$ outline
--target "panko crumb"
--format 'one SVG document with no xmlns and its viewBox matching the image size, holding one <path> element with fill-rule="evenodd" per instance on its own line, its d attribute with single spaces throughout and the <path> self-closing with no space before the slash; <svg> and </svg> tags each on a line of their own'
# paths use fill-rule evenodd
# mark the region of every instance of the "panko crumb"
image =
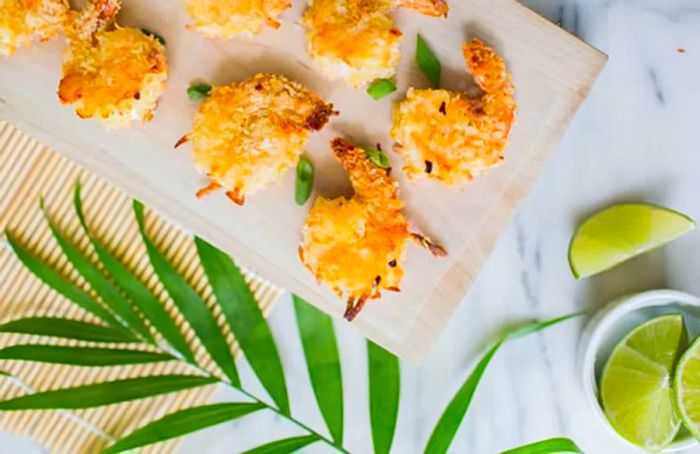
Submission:
<svg viewBox="0 0 700 454">
<path fill-rule="evenodd" d="M 289 167 L 296 165 L 310 133 L 322 129 L 334 113 L 332 104 L 327 104 L 317 95 L 301 85 L 282 76 L 265 74 L 258 74 L 247 80 L 227 86 L 213 88 L 208 97 L 201 105 L 195 117 L 192 130 L 177 143 L 192 142 L 194 163 L 197 169 L 210 179 L 210 184 L 198 192 L 199 197 L 217 189 L 224 188 L 229 199 L 242 206 L 247 196 L 280 180 Z"/>
<path fill-rule="evenodd" d="M 251 36 L 260 33 L 266 26 L 275 29 L 280 27 L 279 17 L 286 10 L 291 7 L 291 0 L 184 0 L 185 5 L 188 15 L 193 19 L 193 23 L 188 27 L 203 33 L 206 37 L 215 38 L 230 39 L 240 35 Z"/>
<path fill-rule="evenodd" d="M 10 56 L 20 48 L 30 46 L 34 40 L 45 41 L 59 34 L 62 30 L 68 17 L 69 5 L 67 0 L 0 0 L 0 56 Z"/>
<path fill-rule="evenodd" d="M 464 56 L 468 67 L 482 94 L 472 98 L 465 93 L 437 89 L 409 89 L 406 98 L 394 107 L 394 123 L 391 135 L 396 142 L 395 149 L 407 161 L 404 170 L 409 178 L 428 177 L 449 186 L 459 186 L 467 183 L 503 161 L 503 152 L 507 146 L 512 126 L 515 120 L 515 110 L 514 89 L 510 75 L 502 58 L 476 38 L 463 46 Z"/>
<path fill-rule="evenodd" d="M 407 7 L 431 16 L 445 16 L 447 12 L 447 3 L 443 0 L 406 0 L 399 2 L 392 0 L 311 0 L 309 7 L 304 16 L 302 22 L 306 29 L 307 45 L 308 52 L 322 74 L 330 79 L 342 79 L 354 87 L 360 87 L 378 78 L 391 78 L 395 73 L 395 68 L 401 56 L 399 48 L 403 34 L 395 25 L 390 13 L 396 7 Z"/>
<path fill-rule="evenodd" d="M 135 28 L 124 28 L 113 23 L 120 4 L 119 0 L 99 0 L 81 13 L 74 21 L 67 33 L 68 38 L 63 60 L 63 74 L 58 91 L 59 98 L 63 104 L 73 105 L 80 118 L 95 118 L 103 121 L 112 128 L 129 126 L 134 121 L 146 122 L 151 120 L 158 101 L 167 87 L 167 67 L 164 47 L 158 39 Z"/>
<path fill-rule="evenodd" d="M 352 321 L 363 308 L 368 299 L 375 299 L 381 296 L 382 291 L 400 292 L 400 284 L 404 274 L 403 264 L 407 242 L 411 240 L 430 251 L 433 256 L 446 256 L 444 249 L 424 236 L 409 231 L 409 224 L 402 211 L 404 205 L 398 194 L 398 183 L 390 177 L 389 170 L 381 167 L 370 160 L 363 149 L 342 138 L 335 138 L 331 144 L 332 152 L 348 172 L 355 193 L 352 198 L 339 197 L 332 200 L 321 197 L 316 199 L 308 215 L 302 231 L 302 240 L 298 250 L 301 262 L 314 275 L 318 282 L 328 285 L 334 292 L 347 301 L 345 318 Z"/>
</svg>

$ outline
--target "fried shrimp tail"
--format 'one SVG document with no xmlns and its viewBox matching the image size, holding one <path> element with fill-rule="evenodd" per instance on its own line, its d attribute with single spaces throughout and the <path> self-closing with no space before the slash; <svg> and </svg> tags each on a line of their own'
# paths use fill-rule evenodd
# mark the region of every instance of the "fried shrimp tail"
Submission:
<svg viewBox="0 0 700 454">
<path fill-rule="evenodd" d="M 266 26 L 277 30 L 281 25 L 278 19 L 283 12 L 291 7 L 291 0 L 183 0 L 188 14 L 194 20 L 190 28 L 201 32 L 208 37 L 227 39 L 242 35 L 249 36 L 260 33 Z"/>
<path fill-rule="evenodd" d="M 307 51 L 323 75 L 331 79 L 342 79 L 354 87 L 360 87 L 376 79 L 393 77 L 400 57 L 400 45 L 403 33 L 395 26 L 390 12 L 397 7 L 406 7 L 431 16 L 445 16 L 447 12 L 446 0 L 347 0 L 311 0 L 309 8 L 304 15 L 302 22 L 306 29 Z"/>
<path fill-rule="evenodd" d="M 67 30 L 67 43 L 63 59 L 63 75 L 58 88 L 58 97 L 63 104 L 74 106 L 78 116 L 82 118 L 96 118 L 104 121 L 110 127 L 125 127 L 136 121 L 146 122 L 150 120 L 159 100 L 167 87 L 167 69 L 164 45 L 154 37 L 146 34 L 140 29 L 117 26 L 116 17 L 121 5 L 121 0 L 94 0 L 72 21 Z"/>
<path fill-rule="evenodd" d="M 193 129 L 177 142 L 176 147 L 188 142 L 192 143 L 194 163 L 198 170 L 211 181 L 206 190 L 200 190 L 197 196 L 202 196 L 218 188 L 224 189 L 228 198 L 238 205 L 243 205 L 248 195 L 279 181 L 284 173 L 297 162 L 310 133 L 322 129 L 335 113 L 332 104 L 327 104 L 317 95 L 301 85 L 281 76 L 265 74 L 257 74 L 249 79 L 223 87 L 214 87 L 195 115 Z"/>
<path fill-rule="evenodd" d="M 321 197 L 317 198 L 309 213 L 303 229 L 299 255 L 302 264 L 314 275 L 318 282 L 326 284 L 337 294 L 346 300 L 345 318 L 350 321 L 358 315 L 368 300 L 379 298 L 383 290 L 397 292 L 404 273 L 402 265 L 408 241 L 421 236 L 425 247 L 444 252 L 443 248 L 420 235 L 409 232 L 409 224 L 402 212 L 403 203 L 398 194 L 398 184 L 390 176 L 388 170 L 378 166 L 368 158 L 365 151 L 345 139 L 337 138 L 330 143 L 333 153 L 347 171 L 355 194 L 350 198 L 341 197 L 331 200 Z"/>
<path fill-rule="evenodd" d="M 503 153 L 508 143 L 512 127 L 515 121 L 516 106 L 512 81 L 503 59 L 494 50 L 475 39 L 463 45 L 463 53 L 467 67 L 481 92 L 476 96 L 440 89 L 409 89 L 406 98 L 394 107 L 394 123 L 391 134 L 396 143 L 394 149 L 407 161 L 404 170 L 409 178 L 426 177 L 436 180 L 448 186 L 462 186 L 503 161 Z"/>
<path fill-rule="evenodd" d="M 59 34 L 65 25 L 69 14 L 69 5 L 67 0 L 0 0 L 0 57 L 11 55 L 20 48 L 30 46 L 34 40 L 45 41 Z"/>
</svg>

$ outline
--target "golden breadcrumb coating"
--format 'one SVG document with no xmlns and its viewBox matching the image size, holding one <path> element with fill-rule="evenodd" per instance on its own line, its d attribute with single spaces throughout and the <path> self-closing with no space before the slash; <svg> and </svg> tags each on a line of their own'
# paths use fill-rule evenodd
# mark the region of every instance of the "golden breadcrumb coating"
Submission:
<svg viewBox="0 0 700 454">
<path fill-rule="evenodd" d="M 444 16 L 448 13 L 445 0 L 405 0 L 398 3 L 394 0 L 311 0 L 309 8 L 302 19 L 306 30 L 308 53 L 325 76 L 331 79 L 343 79 L 353 86 L 358 87 L 378 78 L 389 78 L 394 75 L 396 66 L 400 58 L 399 46 L 402 38 L 402 33 L 395 25 L 390 13 L 397 6 L 408 7 L 427 15 Z"/>
<path fill-rule="evenodd" d="M 198 197 L 218 188 L 225 188 L 228 197 L 240 206 L 244 204 L 246 196 L 279 181 L 290 166 L 296 165 L 310 132 L 320 130 L 334 113 L 332 104 L 327 104 L 314 93 L 297 83 L 278 75 L 258 74 L 244 81 L 227 86 L 213 88 L 197 112 L 192 130 L 178 142 L 177 146 L 187 141 L 192 141 L 195 166 L 212 181 L 210 185 L 200 191 Z"/>
<path fill-rule="evenodd" d="M 504 60 L 491 49 L 476 39 L 464 44 L 463 53 L 468 67 L 482 93 L 474 98 L 462 93 L 439 89 L 409 89 L 405 100 L 396 105 L 394 111 L 394 123 L 391 135 L 397 143 L 394 149 L 406 159 L 404 170 L 409 178 L 424 176 L 437 180 L 449 186 L 463 185 L 501 162 L 515 118 L 514 88 Z"/>
<path fill-rule="evenodd" d="M 369 159 L 364 150 L 341 138 L 335 138 L 331 144 L 334 154 L 348 172 L 355 194 L 349 199 L 342 197 L 331 200 L 320 197 L 314 202 L 303 228 L 303 236 L 299 249 L 299 255 L 302 262 L 320 283 L 325 283 L 342 298 L 347 298 L 346 319 L 351 320 L 359 313 L 368 299 L 380 298 L 382 290 L 397 291 L 404 273 L 402 262 L 405 256 L 407 240 L 413 240 L 425 247 L 435 256 L 445 256 L 445 251 L 424 236 L 410 232 L 408 222 L 402 213 L 403 203 L 398 194 L 398 184 L 389 175 L 389 169 L 381 168 Z"/>
<path fill-rule="evenodd" d="M 291 6 L 291 0 L 184 0 L 187 12 L 194 22 L 188 27 L 204 33 L 207 37 L 229 39 L 241 35 L 252 35 L 261 32 L 266 26 L 276 29 L 280 27 L 281 23 L 277 20 L 282 13 Z"/>
<path fill-rule="evenodd" d="M 44 41 L 49 39 L 61 32 L 68 17 L 69 5 L 67 0 L 0 0 L 0 56 L 10 56 L 19 48 L 29 46 L 35 38 Z"/>
<path fill-rule="evenodd" d="M 57 93 L 62 103 L 74 105 L 77 113 L 81 118 L 97 118 L 105 121 L 109 127 L 125 127 L 135 120 L 145 122 L 150 120 L 159 99 L 167 87 L 167 68 L 164 46 L 154 37 L 134 28 L 123 28 L 113 23 L 120 2 L 116 0 L 97 0 L 78 16 L 68 31 L 67 45 L 64 53 L 63 76 Z"/>
</svg>

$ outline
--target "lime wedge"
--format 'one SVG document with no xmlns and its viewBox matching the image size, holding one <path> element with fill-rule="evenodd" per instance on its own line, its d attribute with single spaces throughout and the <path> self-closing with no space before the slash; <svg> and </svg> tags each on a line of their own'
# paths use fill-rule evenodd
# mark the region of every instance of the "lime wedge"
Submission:
<svg viewBox="0 0 700 454">
<path fill-rule="evenodd" d="M 695 223 L 692 219 L 676 211 L 648 204 L 620 204 L 601 211 L 589 218 L 580 225 L 572 238 L 569 250 L 569 263 L 574 276 L 578 279 L 590 276 L 611 268 L 629 259 L 658 247 L 677 238 L 694 229 Z"/>
<path fill-rule="evenodd" d="M 650 451 L 657 451 L 662 449 L 673 441 L 680 427 L 680 420 L 675 411 L 673 393 L 671 386 L 671 375 L 677 360 L 687 343 L 687 336 L 682 317 L 679 313 L 658 317 L 643 323 L 626 336 L 614 349 L 604 368 L 600 385 L 600 396 L 603 409 L 613 428 L 623 437 L 632 443 Z"/>
<path fill-rule="evenodd" d="M 683 355 L 680 360 L 676 369 L 674 381 L 674 393 L 676 404 L 683 422 L 685 426 L 696 438 L 700 438 L 700 337 L 698 337 Z"/>
</svg>

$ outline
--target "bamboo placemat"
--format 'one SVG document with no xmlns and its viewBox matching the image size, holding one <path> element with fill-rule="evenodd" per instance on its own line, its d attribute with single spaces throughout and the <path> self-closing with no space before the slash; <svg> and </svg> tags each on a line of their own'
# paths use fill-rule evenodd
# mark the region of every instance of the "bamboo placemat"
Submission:
<svg viewBox="0 0 700 454">
<path fill-rule="evenodd" d="M 82 234 L 72 206 L 72 190 L 77 179 L 83 184 L 84 207 L 88 224 L 101 240 L 154 288 L 165 305 L 173 312 L 173 306 L 153 275 L 131 211 L 131 198 L 126 194 L 37 142 L 7 123 L 0 121 L 0 230 L 10 229 L 35 250 L 40 250 L 68 276 L 81 285 L 86 286 L 61 255 L 39 207 L 38 200 L 43 196 L 50 216 L 79 246 L 92 253 L 87 240 Z M 0 430 L 31 436 L 52 453 L 96 453 L 108 442 L 109 437 L 117 438 L 150 421 L 177 409 L 208 402 L 215 388 L 211 386 L 135 402 L 79 411 L 0 413 Z M 0 380 L 0 399 L 6 399 L 35 390 L 45 390 L 136 376 L 192 372 L 177 361 L 130 367 L 86 368 L 0 360 L 0 368 L 20 379 Z M 4 241 L 0 251 L 0 323 L 32 315 L 47 315 L 91 321 L 90 316 L 44 285 L 21 265 Z M 191 235 L 147 211 L 146 223 L 149 234 L 196 288 L 205 294 L 211 305 L 211 293 L 198 261 Z M 268 283 L 246 270 L 246 276 L 263 310 L 268 312 L 281 293 L 281 289 Z M 177 318 L 178 324 L 192 345 L 199 361 L 210 370 L 217 370 L 182 318 Z M 0 334 L 0 347 L 39 341 L 36 336 Z M 175 441 L 141 450 L 145 453 L 171 453 L 179 443 Z M 237 347 L 216 306 L 212 307 L 235 352 Z M 75 341 L 41 339 L 47 343 L 75 346 Z"/>
</svg>

